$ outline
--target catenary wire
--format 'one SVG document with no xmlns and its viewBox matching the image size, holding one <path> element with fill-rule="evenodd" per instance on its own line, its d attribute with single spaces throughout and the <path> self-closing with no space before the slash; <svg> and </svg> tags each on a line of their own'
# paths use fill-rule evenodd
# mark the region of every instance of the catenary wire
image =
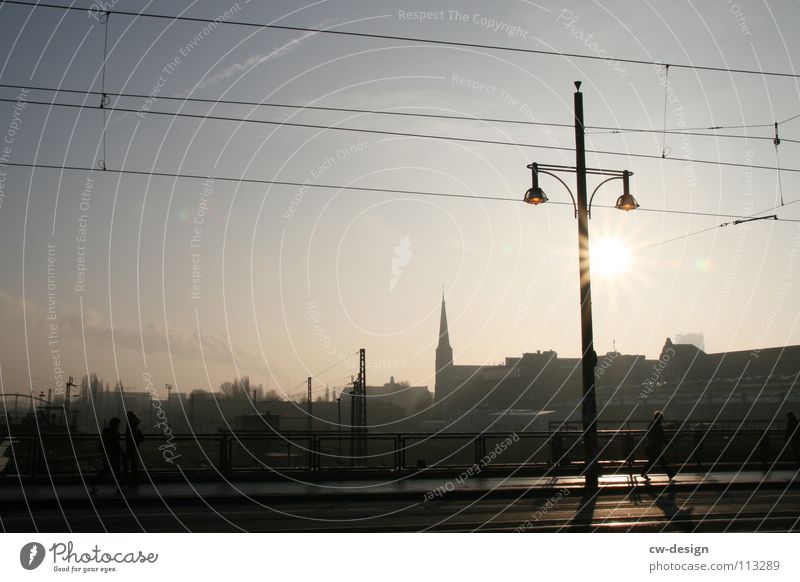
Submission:
<svg viewBox="0 0 800 582">
<path fill-rule="evenodd" d="M 745 74 L 800 79 L 800 74 L 784 72 L 679 63 L 668 63 L 643 59 L 582 54 L 549 50 L 464 42 L 395 35 L 337 30 L 327 28 L 307 27 L 261 23 L 219 18 L 214 19 L 112 9 L 97 11 L 109 14 L 122 15 L 135 18 L 147 18 L 198 23 L 278 30 L 335 35 L 340 36 L 422 43 L 426 44 L 491 50 L 567 58 L 652 66 L 661 66 L 668 65 L 673 68 L 734 74 Z M 88 12 L 90 7 L 56 5 L 42 2 L 33 3 L 16 0 L 2 0 L 2 4 L 73 11 Z"/>
<path fill-rule="evenodd" d="M 459 194 L 430 191 L 389 188 L 349 186 L 303 182 L 231 177 L 227 176 L 212 176 L 197 174 L 125 169 L 101 169 L 85 166 L 16 162 L 7 162 L 0 165 L 33 169 L 43 169 L 61 171 L 92 172 L 181 179 L 212 180 L 216 181 L 249 184 L 285 186 L 304 188 L 315 188 L 333 190 L 415 195 L 448 198 L 471 199 L 519 203 L 524 203 L 521 198 L 496 197 L 481 195 Z M 638 207 L 637 211 L 679 215 L 724 218 L 746 219 L 754 215 L 746 215 Z M 573 202 L 551 201 L 547 204 L 573 207 Z M 593 204 L 592 208 L 615 209 L 612 205 Z M 794 203 L 790 202 L 786 206 Z"/>
<path fill-rule="evenodd" d="M 188 96 L 167 96 L 158 94 L 157 100 L 161 101 L 218 105 L 282 108 L 287 109 L 377 115 L 414 118 L 454 120 L 487 123 L 553 127 L 568 129 L 575 129 L 573 124 L 565 123 L 447 114 L 425 113 L 314 105 L 281 103 L 276 102 L 203 98 Z M 747 129 L 773 127 L 772 123 L 766 124 L 738 125 L 721 125 L 684 129 L 668 129 L 595 126 L 587 125 L 586 129 L 594 133 L 644 133 L 739 139 L 756 140 L 773 140 L 771 136 L 758 136 L 735 134 L 719 134 L 706 132 L 727 129 Z M 45 92 L 112 97 L 127 99 L 154 99 L 151 95 L 127 92 L 107 92 L 36 86 L 24 84 L 0 83 L 0 88 L 11 88 Z M 800 140 L 783 139 L 792 143 L 800 143 Z M 8 98 L 1 101 L 9 102 Z M 53 101 L 52 105 L 59 105 Z"/>
<path fill-rule="evenodd" d="M 261 124 L 300 128 L 394 136 L 491 145 L 573 152 L 571 147 L 507 141 L 444 135 L 394 131 L 293 122 L 277 121 L 199 114 L 153 111 L 143 112 L 149 115 L 173 116 L 214 121 Z M 663 158 L 659 155 L 608 150 L 585 149 L 591 154 L 687 163 L 776 171 L 777 167 L 771 166 L 692 158 L 681 158 L 673 157 Z M 36 101 L 25 101 L 31 105 L 54 106 L 81 109 L 96 109 L 100 106 L 82 104 L 58 104 Z M 127 113 L 140 113 L 140 110 L 107 106 L 106 110 Z M 781 168 L 785 172 L 800 173 L 800 168 Z M 0 102 L 17 102 L 10 99 L 0 99 Z"/>
<path fill-rule="evenodd" d="M 676 237 L 643 246 L 633 250 L 632 252 L 636 252 L 660 246 L 672 242 L 695 236 L 712 230 L 725 227 L 731 225 L 730 223 L 724 223 L 695 231 Z M 800 202 L 800 198 L 788 203 L 769 208 L 752 214 L 745 217 L 745 219 L 754 218 L 766 212 L 791 205 Z M 800 223 L 800 219 L 775 218 L 773 221 L 795 223 Z"/>
</svg>

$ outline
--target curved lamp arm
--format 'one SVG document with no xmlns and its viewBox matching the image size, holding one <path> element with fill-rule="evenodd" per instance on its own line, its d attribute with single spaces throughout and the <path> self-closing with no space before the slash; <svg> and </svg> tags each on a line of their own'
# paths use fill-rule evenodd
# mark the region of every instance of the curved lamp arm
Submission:
<svg viewBox="0 0 800 582">
<path fill-rule="evenodd" d="M 574 215 L 577 219 L 577 206 L 576 201 L 573 194 L 567 184 L 560 178 L 556 175 L 548 171 L 543 170 L 535 169 L 536 172 L 548 175 L 554 178 L 562 184 L 565 188 L 569 194 L 573 205 Z"/>
<path fill-rule="evenodd" d="M 594 189 L 589 200 L 587 211 L 588 211 L 588 217 L 591 218 L 591 207 L 593 199 L 595 195 L 600 188 L 601 187 L 608 182 L 618 179 L 622 180 L 624 176 L 614 176 L 604 180 L 597 185 Z"/>
</svg>

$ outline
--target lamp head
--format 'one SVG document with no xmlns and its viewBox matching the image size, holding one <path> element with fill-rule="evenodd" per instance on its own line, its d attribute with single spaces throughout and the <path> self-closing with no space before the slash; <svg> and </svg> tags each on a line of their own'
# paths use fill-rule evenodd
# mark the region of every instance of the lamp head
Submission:
<svg viewBox="0 0 800 582">
<path fill-rule="evenodd" d="M 546 195 L 542 189 L 537 187 L 538 188 L 531 188 L 525 192 L 524 201 L 529 204 L 536 205 L 542 204 L 548 201 L 548 199 Z"/>
<path fill-rule="evenodd" d="M 549 200 L 543 190 L 538 186 L 538 177 L 537 164 L 533 163 L 528 166 L 531 170 L 532 174 L 532 187 L 526 191 L 523 199 L 525 203 L 536 205 L 543 204 Z"/>
<path fill-rule="evenodd" d="M 629 187 L 629 177 L 631 173 L 627 171 L 623 171 L 623 194 L 616 200 L 615 208 L 628 212 L 629 211 L 637 209 L 639 205 L 634 196 L 630 194 Z"/>
</svg>

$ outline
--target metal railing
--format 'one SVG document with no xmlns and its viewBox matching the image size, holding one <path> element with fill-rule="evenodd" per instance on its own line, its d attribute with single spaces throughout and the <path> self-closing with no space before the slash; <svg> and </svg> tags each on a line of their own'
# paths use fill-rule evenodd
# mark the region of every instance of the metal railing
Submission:
<svg viewBox="0 0 800 582">
<path fill-rule="evenodd" d="M 149 473 L 201 472 L 224 475 L 257 471 L 269 473 L 289 471 L 346 471 L 350 470 L 403 471 L 414 469 L 460 469 L 475 466 L 486 468 L 527 468 L 558 472 L 577 472 L 582 464 L 582 434 L 577 431 L 552 432 L 418 433 L 369 433 L 365 435 L 334 432 L 268 434 L 251 432 L 192 434 L 176 434 L 168 441 L 150 434 L 139 446 L 140 462 Z M 772 468 L 795 463 L 792 447 L 785 444 L 783 431 L 750 429 L 731 430 L 699 429 L 667 432 L 668 443 L 666 455 L 671 466 L 693 470 L 715 468 L 721 470 L 746 467 Z M 98 434 L 18 434 L 0 439 L 0 481 L 21 476 L 95 474 L 103 466 L 104 452 Z M 645 461 L 643 430 L 599 430 L 598 435 L 599 462 L 606 471 L 620 470 L 628 472 Z M 364 439 L 366 449 L 357 448 L 356 439 Z M 366 450 L 362 456 L 352 452 Z"/>
</svg>

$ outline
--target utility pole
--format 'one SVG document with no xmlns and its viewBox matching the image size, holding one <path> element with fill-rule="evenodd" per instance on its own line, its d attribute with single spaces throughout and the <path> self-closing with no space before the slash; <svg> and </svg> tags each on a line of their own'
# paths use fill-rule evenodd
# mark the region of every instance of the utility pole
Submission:
<svg viewBox="0 0 800 582">
<path fill-rule="evenodd" d="M 307 429 L 309 433 L 312 432 L 313 423 L 312 408 L 312 377 L 308 377 L 307 382 Z"/>
<path fill-rule="evenodd" d="M 171 391 L 173 388 L 171 384 L 165 383 L 165 387 L 167 391 L 168 395 L 167 404 L 167 416 L 169 417 L 171 405 Z"/>
<path fill-rule="evenodd" d="M 341 464 L 342 448 L 342 438 L 341 434 L 342 430 L 341 417 L 341 395 L 336 399 L 337 403 L 337 417 L 338 447 L 338 451 L 339 461 Z"/>
<path fill-rule="evenodd" d="M 584 471 L 586 488 L 597 488 L 598 484 L 597 457 L 597 414 L 595 384 L 595 370 L 597 359 L 593 344 L 593 328 L 588 219 L 589 220 L 586 182 L 585 137 L 583 106 L 583 96 L 580 91 L 581 81 L 576 81 L 574 97 L 577 190 L 576 195 L 577 215 L 579 234 L 579 271 L 581 318 L 582 356 L 582 418 L 585 466 Z"/>
<path fill-rule="evenodd" d="M 70 375 L 68 381 L 65 385 L 65 402 L 64 406 L 66 421 L 67 426 L 70 426 L 71 418 L 70 412 L 71 396 L 71 388 L 76 386 L 73 381 L 73 377 Z"/>
<path fill-rule="evenodd" d="M 353 449 L 353 457 L 364 457 L 366 452 L 367 412 L 366 387 L 366 364 L 365 349 L 361 348 L 359 352 L 359 373 L 357 378 L 354 382 L 353 389 L 351 395 L 351 426 Z"/>
</svg>

